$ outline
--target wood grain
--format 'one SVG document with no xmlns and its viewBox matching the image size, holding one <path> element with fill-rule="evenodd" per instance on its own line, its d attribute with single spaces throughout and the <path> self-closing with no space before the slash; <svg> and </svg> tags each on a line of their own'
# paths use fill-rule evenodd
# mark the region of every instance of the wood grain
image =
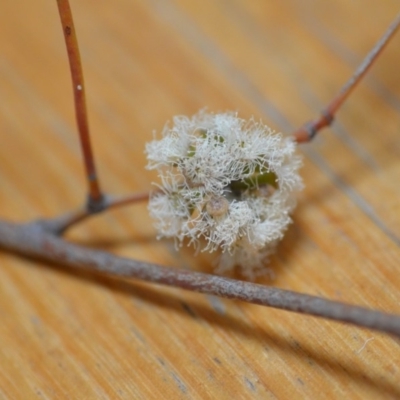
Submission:
<svg viewBox="0 0 400 400">
<path fill-rule="evenodd" d="M 118 281 L 70 271 L 4 253 L 0 253 L 0 399 L 122 399 L 339 398 L 368 399 L 400 397 L 400 341 L 378 333 L 308 317 L 137 282 Z M 88 95 L 90 123 L 103 187 L 117 194 L 148 190 L 156 176 L 145 169 L 144 144 L 176 114 L 191 115 L 204 106 L 213 111 L 238 110 L 242 117 L 256 116 L 285 134 L 315 115 L 341 86 L 398 12 L 398 1 L 301 1 L 188 0 L 71 2 L 80 42 Z M 399 34 L 337 117 L 336 125 L 299 151 L 305 154 L 303 172 L 306 188 L 300 198 L 293 223 L 270 264 L 274 279 L 265 276 L 259 282 L 400 314 L 399 288 L 400 230 L 400 73 Z M 85 199 L 83 169 L 76 135 L 68 64 L 55 2 L 8 0 L 2 2 L 0 19 L 0 217 L 21 221 L 57 214 L 77 207 Z M 212 272 L 212 257 L 204 254 L 194 257 L 190 247 L 177 253 L 169 240 L 157 241 L 144 204 L 105 214 L 71 230 L 68 237 L 78 243 L 161 264 Z"/>
</svg>

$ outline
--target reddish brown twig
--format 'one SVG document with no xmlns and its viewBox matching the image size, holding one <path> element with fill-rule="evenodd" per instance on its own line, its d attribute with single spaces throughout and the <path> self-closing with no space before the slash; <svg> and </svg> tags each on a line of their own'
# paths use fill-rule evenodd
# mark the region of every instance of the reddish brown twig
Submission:
<svg viewBox="0 0 400 400">
<path fill-rule="evenodd" d="M 97 212 L 103 208 L 103 196 L 97 174 L 91 145 L 86 107 L 84 80 L 78 44 L 70 6 L 68 0 L 57 0 L 58 8 L 64 34 L 67 50 L 72 80 L 75 105 L 75 110 L 78 129 L 88 184 L 89 192 L 87 206 L 89 212 Z"/>
<path fill-rule="evenodd" d="M 83 74 L 77 38 L 70 6 L 68 0 L 57 0 L 58 8 L 66 44 L 73 86 L 76 116 L 79 135 L 89 189 L 88 200 L 85 208 L 63 215 L 52 220 L 46 220 L 47 226 L 51 226 L 54 233 L 61 234 L 74 225 L 86 219 L 93 214 L 112 208 L 120 207 L 149 199 L 149 193 L 139 193 L 123 197 L 113 198 L 106 196 L 102 193 L 95 165 L 90 138 L 90 134 L 87 115 L 84 83 Z"/>
<path fill-rule="evenodd" d="M 332 124 L 335 114 L 368 71 L 400 26 L 400 13 L 366 57 L 350 79 L 346 83 L 339 92 L 337 96 L 330 102 L 322 112 L 320 117 L 313 121 L 306 123 L 299 129 L 292 134 L 298 143 L 310 142 L 320 130 Z"/>
<path fill-rule="evenodd" d="M 31 257 L 36 257 L 72 268 L 81 268 L 120 277 L 137 279 L 150 282 L 218 296 L 276 308 L 325 318 L 348 323 L 392 334 L 400 337 L 400 316 L 388 314 L 321 298 L 257 284 L 230 279 L 202 273 L 159 266 L 154 264 L 117 257 L 105 252 L 92 250 L 67 242 L 48 231 L 47 227 L 39 222 L 23 225 L 0 221 L 0 247 Z"/>
</svg>

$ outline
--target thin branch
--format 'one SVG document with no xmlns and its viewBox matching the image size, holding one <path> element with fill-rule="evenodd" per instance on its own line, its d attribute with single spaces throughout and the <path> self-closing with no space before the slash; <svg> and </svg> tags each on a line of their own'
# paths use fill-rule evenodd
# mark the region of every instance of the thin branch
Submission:
<svg viewBox="0 0 400 400">
<path fill-rule="evenodd" d="M 151 193 L 149 192 L 143 192 L 141 193 L 135 193 L 130 195 L 118 197 L 119 198 L 112 198 L 107 200 L 106 205 L 107 209 L 112 209 L 122 207 L 126 205 L 129 205 L 134 204 L 139 202 L 148 201 L 150 197 Z M 157 191 L 152 191 L 153 194 L 157 193 Z"/>
<path fill-rule="evenodd" d="M 320 117 L 313 121 L 307 123 L 302 127 L 293 133 L 294 138 L 299 143 L 310 142 L 320 130 L 332 124 L 336 113 L 368 71 L 400 26 L 400 13 L 396 18 L 366 57 L 350 79 L 346 83 L 339 92 L 337 96 L 330 102 L 322 112 Z"/>
<path fill-rule="evenodd" d="M 102 209 L 95 213 L 94 213 L 86 208 L 66 213 L 51 219 L 42 219 L 38 222 L 45 226 L 47 231 L 51 232 L 56 235 L 61 235 L 73 226 L 97 214 L 104 212 L 109 209 L 113 209 L 149 200 L 150 196 L 150 192 L 144 192 L 140 193 L 136 193 L 124 196 L 116 197 L 104 197 Z"/>
<path fill-rule="evenodd" d="M 102 209 L 103 205 L 103 196 L 97 174 L 91 145 L 88 121 L 86 107 L 84 80 L 78 44 L 70 6 L 68 0 L 57 0 L 58 8 L 65 39 L 72 79 L 75 107 L 76 118 L 77 122 L 79 135 L 84 161 L 85 168 L 89 191 L 87 206 L 89 212 L 96 212 Z"/>
<path fill-rule="evenodd" d="M 24 225 L 0 221 L 0 247 L 26 256 L 35 257 L 72 268 L 81 268 L 124 278 L 133 278 L 150 282 L 218 296 L 276 308 L 315 316 L 348 323 L 388 333 L 400 337 L 400 316 L 388 314 L 321 298 L 266 286 L 195 272 L 159 266 L 154 264 L 117 257 L 105 252 L 88 249 L 65 241 L 48 232 L 47 227 L 37 222 Z"/>
</svg>

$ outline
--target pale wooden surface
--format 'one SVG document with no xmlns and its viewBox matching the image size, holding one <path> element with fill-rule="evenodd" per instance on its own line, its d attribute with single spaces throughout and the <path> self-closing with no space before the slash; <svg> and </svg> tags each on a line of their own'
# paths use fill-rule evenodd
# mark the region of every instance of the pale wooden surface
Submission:
<svg viewBox="0 0 400 400">
<path fill-rule="evenodd" d="M 128 399 L 337 398 L 368 399 L 400 397 L 400 341 L 375 332 L 275 310 L 134 282 L 124 283 L 66 271 L 2 252 L 0 267 L 0 399 Z M 398 8 L 398 1 L 299 1 L 191 0 L 102 1 L 72 1 L 82 51 L 88 94 L 90 119 L 103 185 L 115 194 L 147 190 L 154 175 L 145 170 L 144 144 L 175 114 L 192 114 L 205 105 L 212 111 L 239 110 L 242 117 L 256 116 L 285 133 L 317 114 L 324 103 L 330 99 L 394 17 Z M 270 264 L 276 279 L 260 279 L 262 283 L 399 313 L 400 223 L 400 34 L 391 44 L 370 75 L 341 112 L 334 128 L 325 132 L 316 142 L 300 150 L 306 153 L 303 171 L 306 187 L 294 216 L 294 223 Z M 40 216 L 50 216 L 77 207 L 84 197 L 81 161 L 76 137 L 69 72 L 55 2 L 10 0 L 0 2 L 0 216 L 15 220 L 28 220 Z M 176 254 L 170 241 L 157 241 L 144 204 L 101 216 L 71 231 L 69 238 L 87 245 L 162 264 L 211 272 L 211 256 L 201 255 L 194 259 L 191 248 Z"/>
</svg>

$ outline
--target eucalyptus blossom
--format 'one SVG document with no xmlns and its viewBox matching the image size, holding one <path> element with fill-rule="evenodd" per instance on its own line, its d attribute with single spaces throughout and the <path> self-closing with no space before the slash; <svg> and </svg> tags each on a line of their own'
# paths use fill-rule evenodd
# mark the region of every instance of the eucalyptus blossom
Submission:
<svg viewBox="0 0 400 400">
<path fill-rule="evenodd" d="M 265 271 L 264 265 L 291 221 L 290 215 L 296 204 L 296 194 L 302 187 L 302 181 L 298 173 L 301 163 L 299 156 L 295 154 L 295 141 L 273 131 L 265 125 L 252 119 L 248 121 L 239 118 L 236 113 L 211 114 L 202 111 L 192 117 L 178 116 L 174 118 L 172 126 L 166 125 L 162 133 L 162 139 L 147 143 L 148 169 L 157 169 L 161 180 L 160 189 L 150 198 L 149 209 L 160 237 L 174 237 L 178 246 L 185 239 L 202 251 L 222 251 L 217 272 L 224 272 L 239 266 L 243 275 L 251 279 Z"/>
</svg>

